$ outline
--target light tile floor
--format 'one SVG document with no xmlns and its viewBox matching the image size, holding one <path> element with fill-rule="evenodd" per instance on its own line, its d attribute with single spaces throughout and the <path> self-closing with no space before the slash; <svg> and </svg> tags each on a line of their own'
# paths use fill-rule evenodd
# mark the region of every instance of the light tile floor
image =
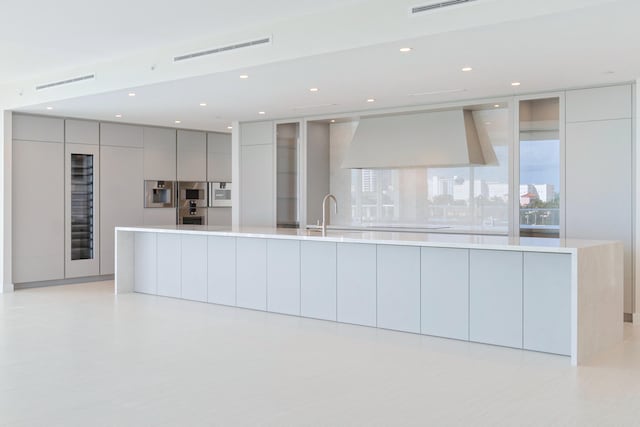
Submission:
<svg viewBox="0 0 640 427">
<path fill-rule="evenodd" d="M 476 344 L 137 294 L 114 296 L 112 281 L 26 290 L 0 296 L 0 426 L 198 426 L 203 425 L 342 426 L 460 425 L 465 426 L 569 426 L 640 426 L 640 326 L 625 325 L 625 342 L 588 366 L 572 368 L 568 358 Z"/>
</svg>

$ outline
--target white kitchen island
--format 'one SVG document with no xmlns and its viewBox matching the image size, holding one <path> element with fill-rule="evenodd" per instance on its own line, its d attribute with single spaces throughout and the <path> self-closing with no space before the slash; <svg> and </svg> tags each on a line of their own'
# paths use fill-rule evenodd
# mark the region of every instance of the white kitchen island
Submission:
<svg viewBox="0 0 640 427">
<path fill-rule="evenodd" d="M 165 226 L 161 227 L 116 227 L 116 293 L 137 292 L 422 334 L 570 356 L 572 364 L 577 365 L 623 340 L 623 251 L 620 242 L 526 238 L 454 234 L 330 231 L 327 236 L 307 230 L 194 226 Z"/>
</svg>

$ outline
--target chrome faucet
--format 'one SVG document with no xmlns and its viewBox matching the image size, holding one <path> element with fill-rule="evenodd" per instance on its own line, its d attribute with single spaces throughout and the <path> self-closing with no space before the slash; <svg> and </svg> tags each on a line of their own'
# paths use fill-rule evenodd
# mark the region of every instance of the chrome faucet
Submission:
<svg viewBox="0 0 640 427">
<path fill-rule="evenodd" d="M 330 220 L 330 214 L 327 210 L 327 202 L 329 199 L 333 199 L 335 208 L 333 212 L 337 214 L 337 199 L 331 194 L 327 194 L 324 198 L 322 204 L 322 236 L 326 236 L 326 230 L 328 223 Z"/>
</svg>

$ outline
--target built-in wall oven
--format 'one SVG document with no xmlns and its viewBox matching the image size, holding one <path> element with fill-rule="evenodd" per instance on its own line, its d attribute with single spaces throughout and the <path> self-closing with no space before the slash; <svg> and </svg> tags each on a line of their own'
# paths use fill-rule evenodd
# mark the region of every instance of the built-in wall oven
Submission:
<svg viewBox="0 0 640 427">
<path fill-rule="evenodd" d="M 208 203 L 207 190 L 207 182 L 178 181 L 178 214 L 177 223 L 187 225 L 207 225 L 207 207 Z"/>
<path fill-rule="evenodd" d="M 147 180 L 144 182 L 145 190 L 145 195 L 144 208 L 175 208 L 175 181 L 153 180 Z"/>
<path fill-rule="evenodd" d="M 232 189 L 231 182 L 209 182 L 209 207 L 231 207 L 231 191 Z"/>
</svg>

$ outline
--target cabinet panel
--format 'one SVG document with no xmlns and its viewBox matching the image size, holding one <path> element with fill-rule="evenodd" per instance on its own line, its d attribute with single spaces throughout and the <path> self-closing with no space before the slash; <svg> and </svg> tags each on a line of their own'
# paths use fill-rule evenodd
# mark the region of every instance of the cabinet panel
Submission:
<svg viewBox="0 0 640 427">
<path fill-rule="evenodd" d="M 265 122 L 246 123 L 240 124 L 240 145 L 244 146 L 247 145 L 274 145 L 274 132 L 273 123 L 269 121 Z"/>
<path fill-rule="evenodd" d="M 175 208 L 144 208 L 143 211 L 143 217 L 144 225 L 176 225 L 176 217 L 177 213 Z"/>
<path fill-rule="evenodd" d="M 236 296 L 237 306 L 247 308 L 262 310 L 266 310 L 266 282 L 267 272 L 266 239 L 256 238 L 236 238 L 237 249 L 236 290 Z"/>
<path fill-rule="evenodd" d="M 94 121 L 68 119 L 65 122 L 65 142 L 70 143 L 75 143 L 95 145 L 99 145 L 99 123 Z"/>
<path fill-rule="evenodd" d="M 232 226 L 232 208 L 228 207 L 222 207 L 220 208 L 208 208 L 208 220 L 207 224 L 210 226 Z"/>
<path fill-rule="evenodd" d="M 177 153 L 176 138 L 176 130 L 172 129 L 145 127 L 143 131 L 144 161 L 144 180 L 176 180 L 176 157 Z"/>
<path fill-rule="evenodd" d="M 632 254 L 633 212 L 632 127 L 631 119 L 566 124 L 566 238 L 576 238 L 623 241 L 624 247 L 624 268 L 625 284 L 624 311 L 628 313 L 633 312 L 633 280 L 632 273 L 633 259 Z"/>
<path fill-rule="evenodd" d="M 177 234 L 159 233 L 157 235 L 157 294 L 159 295 L 177 298 L 181 297 L 182 280 L 181 265 L 181 236 Z"/>
<path fill-rule="evenodd" d="M 100 123 L 100 145 L 139 148 L 143 148 L 143 128 L 139 126 L 121 124 L 107 123 Z"/>
<path fill-rule="evenodd" d="M 203 132 L 179 130 L 177 132 L 177 179 L 181 181 L 206 181 L 207 175 L 207 152 L 206 134 Z"/>
<path fill-rule="evenodd" d="M 134 291 L 149 294 L 156 294 L 156 280 L 157 274 L 156 267 L 157 263 L 156 248 L 157 238 L 155 233 L 136 232 L 134 238 Z"/>
<path fill-rule="evenodd" d="M 236 238 L 232 237 L 228 237 L 208 236 L 208 302 L 234 306 L 236 305 Z"/>
<path fill-rule="evenodd" d="M 207 272 L 208 258 L 207 251 L 208 245 L 207 240 L 207 236 L 187 235 L 181 235 L 182 245 L 182 266 L 181 270 L 182 284 L 182 298 L 192 300 L 207 302 L 207 289 L 208 285 Z"/>
<path fill-rule="evenodd" d="M 240 191 L 241 203 L 241 225 L 248 226 L 275 226 L 274 209 L 275 196 L 274 185 L 273 145 L 258 145 L 241 147 L 241 187 Z"/>
<path fill-rule="evenodd" d="M 100 220 L 100 169 L 99 146 L 83 144 L 74 144 L 66 143 L 65 149 L 65 278 L 96 276 L 100 274 L 100 249 L 101 245 Z"/>
<path fill-rule="evenodd" d="M 368 326 L 376 326 L 377 266 L 377 260 L 376 245 L 353 243 L 338 243 L 337 248 L 337 321 Z"/>
<path fill-rule="evenodd" d="M 566 355 L 570 355 L 571 351 L 571 255 L 566 254 L 524 253 L 524 348 L 526 349 Z"/>
<path fill-rule="evenodd" d="M 322 242 L 302 241 L 301 246 L 301 316 L 335 321 L 337 317 L 336 296 L 336 243 Z"/>
<path fill-rule="evenodd" d="M 595 88 L 567 91 L 566 96 L 566 122 L 575 122 L 632 118 L 632 88 L 629 84 L 628 85 L 616 86 Z"/>
<path fill-rule="evenodd" d="M 417 333 L 420 333 L 420 248 L 403 246 L 378 245 L 377 292 L 377 323 L 378 327 Z"/>
<path fill-rule="evenodd" d="M 293 240 L 274 240 L 270 239 L 267 243 L 267 311 L 294 315 L 300 315 L 300 242 Z"/>
<path fill-rule="evenodd" d="M 231 167 L 232 162 L 231 153 L 231 135 L 219 133 L 207 133 L 207 177 L 208 181 L 219 182 L 229 182 L 232 180 Z"/>
<path fill-rule="evenodd" d="M 12 205 L 13 237 L 12 241 L 13 283 L 20 283 L 64 279 L 64 145 L 60 143 L 13 141 L 13 182 Z M 35 194 L 41 209 L 30 209 L 34 201 Z M 46 191 L 43 191 L 43 182 L 46 186 Z"/>
<path fill-rule="evenodd" d="M 470 250 L 470 341 L 486 343 L 518 348 L 522 348 L 522 270 L 523 253 L 512 251 Z"/>
<path fill-rule="evenodd" d="M 464 249 L 429 248 L 423 247 L 421 251 L 421 333 L 426 334 L 464 340 L 469 340 L 469 251 Z"/>
<path fill-rule="evenodd" d="M 105 275 L 114 273 L 114 235 L 116 226 L 138 226 L 143 224 L 143 206 L 142 201 L 144 196 L 142 184 L 143 178 L 142 174 L 143 154 L 142 149 L 121 147 L 101 146 L 100 150 L 101 174 L 101 185 L 100 190 L 101 204 L 100 227 L 101 231 L 100 248 L 100 273 Z"/>
<path fill-rule="evenodd" d="M 13 114 L 12 123 L 12 138 L 19 140 L 50 142 L 64 142 L 64 119 L 39 116 L 22 115 L 18 114 Z"/>
</svg>

